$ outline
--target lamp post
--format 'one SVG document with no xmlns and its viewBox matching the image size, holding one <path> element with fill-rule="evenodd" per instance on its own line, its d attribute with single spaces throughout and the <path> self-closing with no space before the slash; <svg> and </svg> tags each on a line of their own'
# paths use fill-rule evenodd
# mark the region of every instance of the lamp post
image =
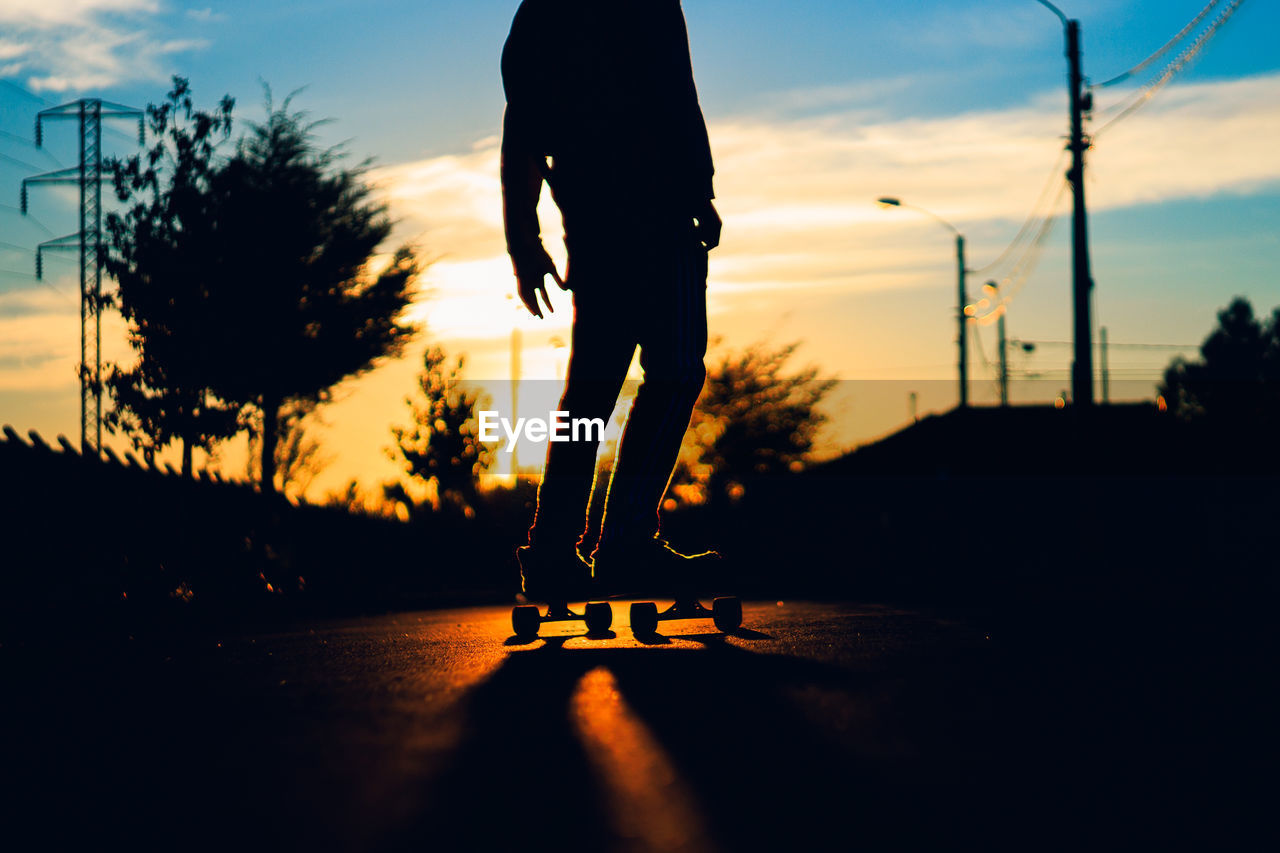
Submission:
<svg viewBox="0 0 1280 853">
<path fill-rule="evenodd" d="M 998 313 L 997 320 L 999 357 L 999 376 L 1000 402 L 1002 407 L 1007 407 L 1009 402 L 1008 391 L 1008 373 L 1007 344 L 1004 307 L 997 305 Z M 984 286 L 983 290 L 992 297 L 998 296 L 999 286 L 996 281 L 990 280 Z"/>
<path fill-rule="evenodd" d="M 1084 154 L 1091 144 L 1083 129 L 1084 116 L 1092 109 L 1092 95 L 1084 89 L 1084 79 L 1081 64 L 1080 29 L 1079 21 L 1069 18 L 1049 0 L 1037 0 L 1059 18 L 1064 26 L 1068 64 L 1070 123 L 1069 149 L 1072 153 L 1072 164 L 1067 176 L 1073 191 L 1073 292 L 1074 358 L 1072 366 L 1072 399 L 1076 406 L 1093 407 L 1093 384 L 1091 306 L 1093 282 L 1090 265 L 1084 178 L 1085 170 Z"/>
<path fill-rule="evenodd" d="M 954 234 L 956 247 L 958 292 L 957 299 L 958 337 L 959 407 L 966 408 L 968 404 L 967 381 L 967 331 L 965 307 L 967 305 L 965 255 L 965 241 L 963 236 L 954 225 L 926 209 L 905 203 L 895 197 L 881 197 L 876 202 L 883 207 L 897 207 L 908 208 L 927 215 L 944 226 Z"/>
</svg>

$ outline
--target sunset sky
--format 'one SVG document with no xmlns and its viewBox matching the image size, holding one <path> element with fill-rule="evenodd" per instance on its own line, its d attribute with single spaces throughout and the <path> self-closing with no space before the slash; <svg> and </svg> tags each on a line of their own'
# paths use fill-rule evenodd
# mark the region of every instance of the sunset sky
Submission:
<svg viewBox="0 0 1280 853">
<path fill-rule="evenodd" d="M 709 296 L 712 332 L 725 350 L 802 340 L 796 366 L 811 362 L 844 382 L 826 447 L 849 447 L 906 423 L 905 390 L 919 390 L 921 413 L 955 405 L 954 248 L 950 234 L 923 213 L 875 206 L 877 196 L 893 195 L 947 219 L 966 235 L 973 299 L 986 279 L 1010 277 L 1009 335 L 1043 344 L 1012 359 L 1018 375 L 1039 374 L 1050 393 L 1068 385 L 1071 328 L 1069 221 L 1060 218 L 1036 258 L 1017 250 L 990 270 L 1032 211 L 1068 210 L 1069 194 L 1058 194 L 1067 111 L 1062 27 L 1036 0 L 878 3 L 825 0 L 685 0 L 695 72 L 716 160 L 718 205 L 725 220 L 724 244 L 712 256 Z M 73 194 L 39 191 L 27 219 L 16 211 L 22 177 L 75 163 L 74 126 L 53 125 L 43 152 L 31 144 L 35 112 L 85 95 L 140 106 L 162 99 L 171 73 L 187 76 L 203 106 L 230 92 L 242 120 L 263 117 L 262 81 L 279 96 L 303 87 L 294 104 L 333 122 L 321 130 L 325 143 L 347 142 L 353 161 L 375 157 L 373 177 L 398 221 L 395 242 L 411 242 L 430 263 L 413 314 L 425 331 L 405 357 L 344 388 L 315 428 L 333 461 L 312 490 L 315 498 L 355 477 L 368 488 L 395 476 L 385 453 L 429 341 L 467 358 L 467 377 L 489 381 L 498 409 L 511 373 L 512 329 L 522 331 L 522 375 L 551 397 L 566 358 L 569 295 L 553 292 L 558 312 L 546 322 L 522 314 L 503 249 L 497 145 L 503 100 L 497 61 L 518 0 L 235 2 L 183 4 L 158 0 L 7 0 L 0 8 L 0 421 L 51 435 L 78 433 L 78 297 L 73 253 L 49 259 L 44 283 L 32 277 L 35 244 L 76 229 Z M 1239 293 L 1265 313 L 1280 303 L 1280 161 L 1274 153 L 1280 134 L 1280 7 L 1248 0 L 1188 67 L 1141 109 L 1099 133 L 1088 164 L 1096 318 L 1115 344 L 1198 344 L 1214 322 L 1214 312 Z M 1205 0 L 1061 0 L 1062 11 L 1082 21 L 1085 74 L 1098 84 L 1145 60 L 1202 10 Z M 1120 396 L 1148 396 L 1173 350 L 1118 348 L 1110 356 Z M 1129 83 L 1097 90 L 1092 133 L 1178 54 L 1176 50 Z M 996 356 L 994 327 L 980 329 L 970 358 L 974 397 L 989 400 Z M 119 320 L 106 319 L 104 358 L 127 358 Z M 103 138 L 108 153 L 128 153 L 133 128 L 124 123 Z M 543 207 L 544 235 L 559 235 L 552 208 Z"/>
</svg>

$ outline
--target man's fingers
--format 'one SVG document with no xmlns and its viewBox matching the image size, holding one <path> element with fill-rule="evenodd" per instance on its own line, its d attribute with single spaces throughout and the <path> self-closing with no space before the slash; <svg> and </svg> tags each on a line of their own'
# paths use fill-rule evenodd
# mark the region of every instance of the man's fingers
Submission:
<svg viewBox="0 0 1280 853">
<path fill-rule="evenodd" d="M 544 303 L 549 314 L 555 312 L 543 279 L 536 283 L 530 285 L 522 281 L 519 290 L 521 300 L 529 312 L 537 318 L 542 319 L 544 315 L 538 298 L 541 293 L 541 303 Z"/>
<path fill-rule="evenodd" d="M 540 320 L 543 316 L 537 298 L 537 291 L 541 285 L 530 285 L 527 280 L 522 279 L 519 283 L 518 291 L 521 301 L 529 312 Z"/>
<path fill-rule="evenodd" d="M 536 294 L 526 295 L 522 290 L 521 295 L 521 300 L 530 313 L 539 319 L 543 316 L 537 303 Z"/>
<path fill-rule="evenodd" d="M 544 249 L 539 253 L 532 255 L 522 255 L 516 263 L 516 273 L 520 298 L 527 309 L 532 315 L 540 319 L 544 316 L 538 297 L 541 293 L 541 302 L 545 304 L 548 313 L 555 313 L 545 282 L 545 276 L 550 275 L 563 290 L 568 288 L 559 274 L 554 263 Z"/>
<path fill-rule="evenodd" d="M 722 221 L 712 204 L 707 203 L 705 207 L 695 215 L 698 239 L 705 247 L 709 251 L 717 247 L 720 242 L 722 227 Z"/>
</svg>

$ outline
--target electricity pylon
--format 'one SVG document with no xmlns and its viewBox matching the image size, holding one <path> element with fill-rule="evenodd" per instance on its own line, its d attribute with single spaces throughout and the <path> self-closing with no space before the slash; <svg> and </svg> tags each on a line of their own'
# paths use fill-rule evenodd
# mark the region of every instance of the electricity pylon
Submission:
<svg viewBox="0 0 1280 853">
<path fill-rule="evenodd" d="M 81 356 L 78 368 L 81 388 L 81 452 L 101 454 L 102 397 L 100 317 L 103 305 L 101 289 L 102 241 L 102 210 L 101 205 L 102 159 L 101 138 L 102 120 L 108 118 L 137 118 L 139 145 L 144 143 L 143 111 L 95 99 L 82 99 L 71 103 L 41 111 L 36 115 L 35 147 L 43 147 L 43 121 L 64 118 L 78 119 L 80 127 L 80 161 L 78 166 L 54 171 L 24 179 L 21 188 L 21 210 L 25 215 L 28 206 L 27 189 L 29 184 L 76 184 L 80 190 L 79 231 L 41 244 L 36 248 L 36 278 L 42 279 L 44 251 L 79 249 L 80 259 L 80 280 Z"/>
</svg>

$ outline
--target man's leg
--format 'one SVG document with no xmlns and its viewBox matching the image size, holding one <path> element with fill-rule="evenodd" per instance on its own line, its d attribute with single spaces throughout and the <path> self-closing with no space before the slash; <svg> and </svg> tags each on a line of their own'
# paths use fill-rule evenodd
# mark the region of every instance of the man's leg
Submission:
<svg viewBox="0 0 1280 853">
<path fill-rule="evenodd" d="M 600 419 L 607 423 L 614 409 L 637 344 L 629 318 L 622 315 L 606 293 L 574 293 L 575 314 L 565 389 L 560 402 L 560 410 L 569 412 L 571 418 Z M 594 478 L 599 441 L 594 440 L 549 443 L 542 482 L 539 488 L 535 520 L 529 534 L 529 542 L 535 549 L 556 554 L 574 549 L 586 528 L 588 504 Z"/>
<path fill-rule="evenodd" d="M 610 485 L 598 552 L 623 543 L 624 548 L 639 540 L 650 540 L 658 533 L 660 505 L 676 463 L 681 444 L 706 376 L 704 361 L 707 347 L 706 282 L 706 251 L 690 237 L 659 262 L 663 265 L 650 271 L 656 278 L 645 291 L 649 304 L 642 306 L 639 335 L 644 376 L 624 432 Z"/>
</svg>

